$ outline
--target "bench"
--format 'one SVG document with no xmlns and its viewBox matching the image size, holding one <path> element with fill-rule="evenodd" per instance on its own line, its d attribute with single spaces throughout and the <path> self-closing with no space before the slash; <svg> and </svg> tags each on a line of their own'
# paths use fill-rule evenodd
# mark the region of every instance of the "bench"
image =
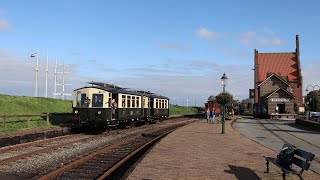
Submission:
<svg viewBox="0 0 320 180">
<path fill-rule="evenodd" d="M 291 161 L 292 163 L 298 167 L 300 167 L 298 172 L 298 168 L 294 169 L 291 168 L 293 167 L 285 167 L 277 163 L 277 158 L 269 157 L 264 156 L 267 162 L 266 161 L 267 171 L 264 173 L 269 173 L 269 162 L 273 163 L 274 164 L 282 170 L 283 174 L 282 175 L 284 180 L 286 175 L 287 174 L 294 174 L 300 177 L 301 180 L 303 180 L 302 173 L 305 171 L 303 170 L 308 170 L 310 166 L 310 163 L 308 162 L 312 161 L 315 156 L 315 155 L 310 152 L 305 151 L 297 148 L 294 152 L 294 156 Z M 288 144 L 284 144 L 282 148 L 290 146 Z"/>
<path fill-rule="evenodd" d="M 286 117 L 287 118 L 291 118 L 296 119 L 294 118 L 298 115 L 296 114 L 285 114 L 271 113 L 270 116 L 271 119 L 276 118 L 274 117 L 279 118 Z"/>
</svg>

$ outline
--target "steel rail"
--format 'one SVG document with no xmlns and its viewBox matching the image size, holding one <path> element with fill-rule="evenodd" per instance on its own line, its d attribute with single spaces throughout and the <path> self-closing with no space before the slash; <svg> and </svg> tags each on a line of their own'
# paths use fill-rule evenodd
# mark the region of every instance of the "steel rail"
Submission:
<svg viewBox="0 0 320 180">
<path fill-rule="evenodd" d="M 100 135 L 98 136 L 94 136 L 77 140 L 61 144 L 56 145 L 49 147 L 37 150 L 22 154 L 8 158 L 0 160 L 0 165 L 10 162 L 15 161 L 19 159 L 25 158 L 30 156 L 51 151 L 65 146 L 83 141 L 88 141 L 86 140 L 94 139 L 100 136 L 102 136 L 104 135 Z"/>
<path fill-rule="evenodd" d="M 129 142 L 137 139 L 143 136 L 142 134 L 139 134 L 122 141 L 121 141 L 109 146 L 97 151 L 82 158 L 69 164 L 65 165 L 65 166 L 50 173 L 39 178 L 42 180 L 47 180 L 56 178 L 58 176 L 63 174 L 63 173 L 68 171 L 78 166 L 83 164 L 88 161 L 99 155 L 116 148 Z M 146 132 L 143 134 L 147 134 L 164 129 L 169 127 L 171 126 L 166 126 L 168 127 L 159 127 Z M 181 124 L 183 124 L 182 122 Z"/>
<path fill-rule="evenodd" d="M 20 144 L 8 147 L 4 147 L 0 149 L 0 153 L 4 153 L 12 151 L 19 150 L 21 149 L 30 147 L 44 144 L 49 143 L 56 141 L 67 139 L 71 139 L 71 138 L 80 136 L 83 134 L 79 134 L 75 135 L 69 135 L 58 137 L 52 138 L 45 140 L 37 142 L 32 142 L 25 144 Z"/>
</svg>

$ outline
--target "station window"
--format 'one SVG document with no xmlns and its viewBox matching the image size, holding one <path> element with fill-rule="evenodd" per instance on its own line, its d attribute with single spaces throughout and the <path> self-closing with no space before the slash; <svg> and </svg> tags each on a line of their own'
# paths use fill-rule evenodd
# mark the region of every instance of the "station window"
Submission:
<svg viewBox="0 0 320 180">
<path fill-rule="evenodd" d="M 291 91 L 290 91 L 293 95 L 294 91 L 294 87 L 291 87 Z"/>
<path fill-rule="evenodd" d="M 103 94 L 93 94 L 92 97 L 92 107 L 103 107 Z"/>
<path fill-rule="evenodd" d="M 126 107 L 125 103 L 126 99 L 126 96 L 124 95 L 122 95 L 122 108 L 125 108 Z"/>
</svg>

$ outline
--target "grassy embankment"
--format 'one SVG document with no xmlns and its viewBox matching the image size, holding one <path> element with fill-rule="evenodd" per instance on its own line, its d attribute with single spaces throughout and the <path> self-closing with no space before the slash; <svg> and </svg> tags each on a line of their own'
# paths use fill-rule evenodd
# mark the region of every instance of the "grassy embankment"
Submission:
<svg viewBox="0 0 320 180">
<path fill-rule="evenodd" d="M 72 112 L 71 101 L 61 100 L 56 99 L 48 98 L 17 96 L 12 96 L 0 94 L 0 116 L 7 115 L 29 115 L 27 114 L 35 115 L 39 115 L 46 112 L 53 113 L 68 112 Z M 15 131 L 13 130 L 28 128 L 27 123 L 27 118 L 6 118 L 6 128 L 3 128 L 3 118 L 0 118 L 0 132 L 9 131 Z M 48 126 L 45 120 L 40 117 L 32 117 L 30 123 L 30 127 L 41 127 Z"/>
<path fill-rule="evenodd" d="M 170 116 L 177 116 L 182 115 L 195 114 L 204 113 L 204 107 L 188 107 L 172 105 L 170 107 Z"/>
<path fill-rule="evenodd" d="M 35 115 L 39 115 L 46 112 L 53 113 L 71 113 L 72 109 L 71 100 L 60 100 L 56 99 L 48 98 L 17 96 L 4 95 L 0 94 L 0 116 L 5 115 L 29 115 L 27 114 Z M 0 118 L 0 132 L 13 131 L 20 129 L 28 128 L 27 122 L 27 118 L 6 118 L 6 128 L 3 128 L 3 118 Z M 203 108 L 197 107 L 190 107 L 174 106 L 170 106 L 170 116 L 175 116 L 200 113 L 200 111 L 203 111 Z M 39 127 L 46 127 L 48 126 L 46 122 L 43 118 L 39 117 L 31 118 L 30 124 L 30 128 Z M 51 117 L 50 122 L 53 124 L 59 124 L 60 122 L 53 123 Z"/>
</svg>

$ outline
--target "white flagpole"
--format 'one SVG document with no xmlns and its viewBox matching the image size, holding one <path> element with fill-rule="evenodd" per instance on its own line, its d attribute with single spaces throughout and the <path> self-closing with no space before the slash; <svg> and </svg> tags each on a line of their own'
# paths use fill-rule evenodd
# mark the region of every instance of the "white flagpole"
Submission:
<svg viewBox="0 0 320 180">
<path fill-rule="evenodd" d="M 47 52 L 47 58 L 46 71 L 46 77 L 45 81 L 46 79 L 45 90 L 45 95 L 46 99 L 48 96 L 47 92 L 48 88 L 48 49 Z"/>
<path fill-rule="evenodd" d="M 36 70 L 35 68 L 36 72 L 36 76 L 35 89 L 35 97 L 39 96 L 38 95 L 38 78 L 39 64 L 38 59 L 39 53 L 39 51 L 37 55 L 36 53 Z"/>
</svg>

